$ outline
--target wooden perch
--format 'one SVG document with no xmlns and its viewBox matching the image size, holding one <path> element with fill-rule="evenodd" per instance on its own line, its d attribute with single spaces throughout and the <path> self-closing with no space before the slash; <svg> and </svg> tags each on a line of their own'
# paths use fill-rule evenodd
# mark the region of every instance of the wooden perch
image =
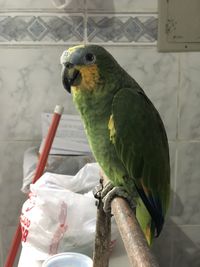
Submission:
<svg viewBox="0 0 200 267">
<path fill-rule="evenodd" d="M 103 204 L 100 198 L 97 212 L 96 231 L 95 239 L 95 243 L 93 259 L 93 267 L 108 267 L 109 265 L 110 248 L 111 234 L 111 214 L 109 213 L 105 213 L 103 209 Z"/>
<path fill-rule="evenodd" d="M 111 209 L 114 216 L 126 250 L 130 263 L 132 267 L 159 267 L 159 266 L 148 245 L 134 213 L 130 208 L 127 202 L 123 198 L 117 197 L 111 202 Z M 95 249 L 93 261 L 93 267 L 108 267 L 109 261 L 110 232 L 111 232 L 110 214 L 103 211 L 103 204 L 101 203 L 98 211 L 97 212 L 96 239 L 95 237 Z M 103 174 L 104 185 L 109 179 Z"/>
<path fill-rule="evenodd" d="M 145 238 L 143 233 L 133 212 L 125 200 L 117 197 L 112 201 L 111 205 L 113 214 L 115 218 L 120 233 L 132 267 L 157 267 L 159 266 L 155 258 L 151 252 Z"/>
</svg>

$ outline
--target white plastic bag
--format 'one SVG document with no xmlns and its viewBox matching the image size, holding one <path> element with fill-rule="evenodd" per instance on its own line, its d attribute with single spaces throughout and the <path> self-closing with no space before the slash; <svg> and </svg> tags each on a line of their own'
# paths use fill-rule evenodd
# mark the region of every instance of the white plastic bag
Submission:
<svg viewBox="0 0 200 267">
<path fill-rule="evenodd" d="M 46 172 L 36 183 L 31 185 L 29 198 L 24 204 L 22 208 L 21 220 L 22 232 L 22 243 L 23 247 L 30 248 L 36 259 L 41 260 L 53 254 L 64 251 L 80 251 L 81 249 L 92 245 L 94 237 L 96 222 L 96 211 L 95 200 L 91 191 L 99 181 L 99 173 L 100 169 L 97 163 L 90 163 L 92 164 L 87 164 L 74 176 L 61 175 Z"/>
<path fill-rule="evenodd" d="M 47 165 L 45 169 L 45 172 L 49 172 L 58 174 L 62 174 L 75 175 L 85 164 L 90 163 L 95 161 L 91 153 L 86 155 L 75 155 L 77 156 L 71 155 L 49 155 L 48 158 Z M 23 171 L 23 176 L 24 176 L 21 190 L 25 193 L 28 193 L 30 188 L 29 187 L 33 179 L 37 163 L 38 163 L 39 151 L 39 147 L 30 147 L 24 152 Z"/>
</svg>

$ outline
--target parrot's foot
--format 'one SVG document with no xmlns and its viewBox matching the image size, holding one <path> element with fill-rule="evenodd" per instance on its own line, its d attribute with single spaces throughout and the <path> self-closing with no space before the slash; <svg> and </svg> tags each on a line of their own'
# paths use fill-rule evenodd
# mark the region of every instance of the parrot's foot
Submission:
<svg viewBox="0 0 200 267">
<path fill-rule="evenodd" d="M 97 200 L 95 204 L 96 204 L 97 208 L 99 208 L 100 201 L 101 199 L 101 195 L 103 188 L 103 183 L 102 179 L 100 179 L 100 183 L 96 186 L 95 187 L 93 190 L 93 194 L 94 196 Z"/>
<path fill-rule="evenodd" d="M 114 187 L 112 183 L 108 181 L 104 187 L 103 186 L 102 180 L 100 180 L 100 184 L 96 186 L 94 190 L 93 191 L 94 197 L 98 199 L 97 203 L 97 207 L 99 207 L 99 203 L 101 199 L 103 203 L 103 208 L 105 213 L 110 212 L 111 210 L 111 204 L 112 200 L 116 197 L 121 197 L 127 200 L 131 208 L 131 209 L 135 210 L 136 206 L 135 202 L 134 201 L 125 190 L 121 187 Z"/>
<path fill-rule="evenodd" d="M 133 199 L 129 195 L 122 187 L 118 186 L 115 187 L 111 182 L 108 182 L 103 189 L 101 193 L 101 195 L 104 206 L 103 205 L 104 212 L 110 212 L 111 210 L 111 204 L 112 200 L 116 197 L 120 197 L 125 199 L 129 204 L 131 208 L 131 209 L 135 210 L 136 206 L 136 204 Z"/>
</svg>

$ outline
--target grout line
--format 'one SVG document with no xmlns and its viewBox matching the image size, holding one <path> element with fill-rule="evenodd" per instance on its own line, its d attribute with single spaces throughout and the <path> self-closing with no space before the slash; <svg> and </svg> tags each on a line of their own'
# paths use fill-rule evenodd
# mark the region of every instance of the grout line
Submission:
<svg viewBox="0 0 200 267">
<path fill-rule="evenodd" d="M 174 245 L 173 238 L 174 237 L 170 236 L 170 245 L 171 243 L 170 250 L 170 267 L 173 267 L 174 253 Z"/>
<path fill-rule="evenodd" d="M 84 11 L 88 12 L 87 11 L 87 1 L 89 0 L 84 0 Z"/>
<path fill-rule="evenodd" d="M 32 43 L 10 43 L 3 43 L 5 44 L 0 43 L 0 48 L 3 49 L 35 49 L 39 49 L 44 48 L 42 49 L 53 48 L 60 48 L 68 46 L 77 45 L 83 42 L 83 40 L 79 41 L 74 41 L 57 44 L 51 43 L 35 43 L 35 45 L 32 41 Z"/>
<path fill-rule="evenodd" d="M 83 13 L 84 9 L 79 9 L 75 11 L 76 10 L 70 9 L 61 9 L 54 7 L 56 8 L 49 8 L 43 9 L 39 8 L 31 9 L 16 8 L 6 9 L 1 9 L 0 11 L 0 15 L 2 15 L 6 13 L 14 13 L 18 14 L 18 13 L 22 14 L 29 13 L 27 14 L 34 13 L 39 13 L 43 14 L 46 13 L 63 14 L 70 14 L 79 13 Z"/>
<path fill-rule="evenodd" d="M 25 142 L 39 142 L 42 140 L 40 139 L 0 139 L 0 142 L 14 142 L 18 141 Z M 169 145 L 170 143 L 173 144 L 180 144 L 184 143 L 183 144 L 187 143 L 192 144 L 192 143 L 197 144 L 195 143 L 200 143 L 200 140 L 177 140 L 179 141 L 173 140 L 168 140 Z"/>
<path fill-rule="evenodd" d="M 174 171 L 174 177 L 173 190 L 176 194 L 177 191 L 177 185 L 178 169 L 178 145 L 176 142 L 175 156 Z M 174 215 L 175 211 L 175 206 L 176 198 L 175 194 L 173 194 L 172 203 L 172 212 Z"/>
<path fill-rule="evenodd" d="M 4 267 L 3 266 L 3 239 L 2 232 L 2 228 L 0 225 L 0 266 Z"/>
<path fill-rule="evenodd" d="M 200 226 L 199 224 L 179 224 L 175 226 L 183 227 L 187 228 L 188 227 L 194 227 L 199 228 Z M 173 226 L 172 225 L 172 227 L 173 227 Z"/>
<path fill-rule="evenodd" d="M 88 19 L 87 10 L 87 0 L 84 0 L 84 32 L 83 41 L 85 46 L 87 43 L 87 23 Z"/>
<path fill-rule="evenodd" d="M 179 140 L 174 140 L 174 142 L 181 143 L 199 143 L 200 141 L 200 139 L 177 139 Z M 173 140 L 168 140 L 171 142 L 173 142 Z"/>
<path fill-rule="evenodd" d="M 80 40 L 82 41 L 71 41 L 60 43 L 52 43 L 36 42 L 38 43 L 30 42 L 21 42 L 23 43 L 15 42 L 8 42 L 0 43 L 0 48 L 21 48 L 21 47 L 29 49 L 30 48 L 37 47 L 35 48 L 39 47 L 39 48 L 43 46 L 44 48 L 49 47 L 55 47 L 53 48 L 60 47 L 70 45 L 75 45 L 84 42 L 84 40 Z M 111 42 L 94 42 L 90 41 L 87 43 L 93 44 L 105 46 L 115 46 L 126 47 L 130 46 L 130 47 L 149 48 L 156 47 L 156 42 L 148 43 L 139 43 L 133 42 L 129 43 L 117 42 L 119 43 Z M 85 32 L 85 29 L 84 32 L 84 36 L 87 31 L 87 28 Z"/>
<path fill-rule="evenodd" d="M 176 139 L 179 140 L 180 132 L 179 133 L 180 129 L 180 99 L 181 83 L 181 56 L 182 55 L 178 54 L 178 81 L 177 96 L 177 122 L 176 126 L 177 128 Z"/>
<path fill-rule="evenodd" d="M 9 15 L 11 17 L 19 16 L 23 17 L 32 16 L 48 16 L 50 15 L 60 17 L 64 15 L 68 17 L 69 16 L 83 16 L 84 14 L 84 10 L 80 11 L 72 12 L 66 10 L 65 12 L 57 12 L 53 11 L 45 12 L 47 11 L 41 12 L 31 12 L 33 11 L 25 12 L 18 11 L 16 12 L 7 12 L 1 13 L 0 11 L 0 18 L 3 14 L 3 16 Z"/>
<path fill-rule="evenodd" d="M 85 5 L 84 9 L 76 10 L 65 10 L 57 9 L 31 10 L 25 10 L 21 9 L 17 10 L 18 9 L 0 11 L 0 16 L 8 14 L 13 16 L 18 15 L 24 16 L 31 15 L 45 15 L 45 14 L 49 15 L 51 14 L 57 16 L 61 16 L 65 15 L 67 16 L 79 14 L 85 14 L 86 11 L 88 15 L 94 17 L 121 17 L 119 16 L 128 17 L 132 16 L 134 17 L 138 16 L 147 17 L 152 16 L 156 18 L 158 18 L 158 14 L 157 13 L 147 12 L 108 12 L 101 11 L 97 12 L 88 12 L 86 4 Z"/>
<path fill-rule="evenodd" d="M 105 16 L 109 15 L 113 16 L 117 15 L 115 16 L 123 15 L 121 16 L 136 15 L 141 15 L 148 16 L 152 15 L 153 16 L 158 17 L 158 12 L 156 11 L 136 11 L 138 10 L 132 11 L 127 11 L 129 12 L 123 11 L 118 11 L 112 10 L 108 11 L 107 9 L 107 11 L 102 9 L 103 10 L 96 10 L 88 9 L 88 14 L 90 15 Z"/>
<path fill-rule="evenodd" d="M 152 16 L 156 18 L 158 18 L 158 13 L 148 12 L 110 12 L 112 11 L 108 12 L 101 11 L 97 12 L 98 11 L 90 12 L 91 11 L 87 12 L 89 16 L 106 17 L 114 17 L 123 16 L 125 17 L 130 16 L 128 17 L 133 16 L 140 16 L 147 17 Z"/>
<path fill-rule="evenodd" d="M 111 41 L 105 42 L 98 42 L 88 41 L 88 43 L 97 45 L 106 46 L 116 46 L 125 47 L 129 46 L 134 47 L 138 47 L 142 48 L 147 47 L 155 47 L 157 46 L 157 42 L 145 42 L 147 43 L 143 42 L 115 42 Z"/>
<path fill-rule="evenodd" d="M 177 97 L 177 108 L 176 125 L 176 143 L 175 154 L 174 171 L 174 176 L 173 189 L 175 193 L 177 193 L 177 188 L 178 170 L 178 156 L 179 134 L 179 123 L 180 119 L 179 117 L 180 99 L 180 54 L 176 55 L 178 56 L 178 80 Z M 172 203 L 172 213 L 175 214 L 176 200 L 176 195 L 177 194 L 173 194 Z M 172 248 L 171 255 L 171 267 L 172 267 L 173 263 L 173 259 L 174 255 L 173 250 L 173 241 L 172 243 L 171 250 Z"/>
<path fill-rule="evenodd" d="M 39 141 L 39 145 L 41 143 L 42 139 L 42 138 L 37 140 L 33 139 L 32 140 L 30 139 L 25 140 L 27 139 L 22 140 L 24 139 L 15 139 L 11 140 L 11 139 L 0 140 L 0 143 L 9 143 L 22 142 L 27 143 L 25 142 L 30 143 L 38 143 Z"/>
</svg>

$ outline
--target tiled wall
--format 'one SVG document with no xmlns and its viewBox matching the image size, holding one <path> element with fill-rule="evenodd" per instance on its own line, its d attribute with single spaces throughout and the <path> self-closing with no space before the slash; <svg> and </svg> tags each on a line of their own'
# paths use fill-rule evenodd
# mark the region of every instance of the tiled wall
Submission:
<svg viewBox="0 0 200 267">
<path fill-rule="evenodd" d="M 0 0 L 0 123 L 0 224 L 0 266 L 3 266 L 10 240 L 16 225 L 18 216 L 23 199 L 20 189 L 22 178 L 22 163 L 24 150 L 40 141 L 40 112 L 45 111 L 52 111 L 57 103 L 63 104 L 66 112 L 72 113 L 76 112 L 71 101 L 70 96 L 66 94 L 61 85 L 59 58 L 63 50 L 72 44 L 83 43 L 97 43 L 105 46 L 116 58 L 127 71 L 139 82 L 160 112 L 165 124 L 169 138 L 172 170 L 172 197 L 170 215 L 166 226 L 161 236 L 155 243 L 153 248 L 162 266 L 166 267 L 189 266 L 195 267 L 200 266 L 200 188 L 199 184 L 200 176 L 199 164 L 200 160 L 200 58 L 198 53 L 158 53 L 156 49 L 157 31 L 157 0 L 150 0 L 69 0 L 65 10 L 56 9 L 51 0 L 36 1 L 26 0 Z"/>
</svg>

